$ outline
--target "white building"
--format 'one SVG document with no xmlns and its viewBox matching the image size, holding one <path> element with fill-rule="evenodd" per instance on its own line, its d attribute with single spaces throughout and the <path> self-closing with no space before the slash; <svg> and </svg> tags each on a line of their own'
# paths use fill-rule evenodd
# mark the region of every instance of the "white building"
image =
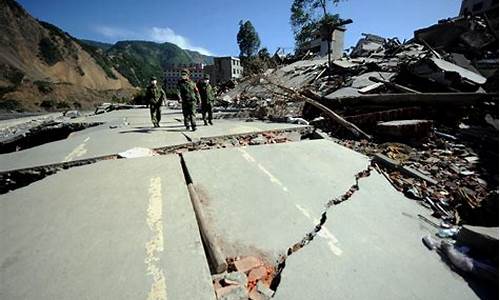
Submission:
<svg viewBox="0 0 500 300">
<path fill-rule="evenodd" d="M 191 72 L 190 76 L 193 81 L 198 81 L 204 78 L 205 70 L 205 64 L 179 64 L 175 65 L 171 65 L 166 68 L 165 73 L 165 82 L 164 84 L 166 89 L 176 89 L 178 81 L 181 77 L 181 72 L 183 69 L 187 69 Z"/>
<path fill-rule="evenodd" d="M 231 80 L 235 80 L 239 79 L 243 77 L 243 68 L 240 59 L 235 57 L 214 57 L 214 64 L 206 66 L 205 69 L 206 73 L 210 75 L 210 80 L 212 84 L 222 84 L 227 82 Z"/>
</svg>

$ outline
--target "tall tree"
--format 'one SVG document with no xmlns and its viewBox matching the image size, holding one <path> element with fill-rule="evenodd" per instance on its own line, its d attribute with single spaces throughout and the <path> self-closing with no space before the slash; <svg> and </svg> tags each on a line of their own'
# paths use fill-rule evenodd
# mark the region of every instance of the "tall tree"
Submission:
<svg viewBox="0 0 500 300">
<path fill-rule="evenodd" d="M 239 46 L 240 50 L 240 57 L 250 57 L 255 55 L 259 49 L 261 43 L 258 34 L 255 29 L 253 25 L 250 21 L 243 22 L 243 19 L 239 23 L 240 28 L 237 36 L 237 42 Z"/>
<path fill-rule="evenodd" d="M 328 12 L 328 3 L 332 3 L 333 6 L 337 4 L 342 0 L 294 0 L 291 7 L 291 12 L 290 21 L 294 35 L 297 49 L 303 48 L 306 44 L 315 38 L 315 32 L 317 32 L 323 24 L 331 24 L 336 22 L 340 19 L 338 14 L 332 14 Z"/>
</svg>

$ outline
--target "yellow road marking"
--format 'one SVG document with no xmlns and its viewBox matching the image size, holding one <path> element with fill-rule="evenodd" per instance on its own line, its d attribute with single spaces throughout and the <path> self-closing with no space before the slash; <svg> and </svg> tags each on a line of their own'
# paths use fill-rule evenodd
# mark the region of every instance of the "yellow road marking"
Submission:
<svg viewBox="0 0 500 300">
<path fill-rule="evenodd" d="M 74 160 L 74 159 L 82 156 L 87 153 L 87 149 L 85 148 L 86 144 L 90 139 L 90 137 L 87 137 L 84 141 L 83 143 L 78 146 L 70 153 L 64 158 L 63 162 L 68 162 Z"/>
<path fill-rule="evenodd" d="M 151 276 L 153 280 L 151 288 L 148 295 L 148 300 L 167 300 L 165 276 L 162 269 L 157 264 L 160 260 L 160 254 L 164 249 L 162 213 L 162 183 L 160 177 L 154 177 L 150 179 L 149 196 L 149 200 L 147 212 L 147 223 L 152 233 L 151 240 L 145 244 L 146 252 L 145 265 L 146 263 L 147 274 Z"/>
</svg>

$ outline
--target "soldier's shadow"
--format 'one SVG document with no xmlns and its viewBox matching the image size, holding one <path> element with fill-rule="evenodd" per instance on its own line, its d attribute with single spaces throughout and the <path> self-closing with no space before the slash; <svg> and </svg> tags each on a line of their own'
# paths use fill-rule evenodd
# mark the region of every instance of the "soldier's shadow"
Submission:
<svg viewBox="0 0 500 300">
<path fill-rule="evenodd" d="M 187 131 L 183 125 L 171 125 L 167 126 L 162 126 L 158 128 L 150 127 L 145 127 L 134 129 L 121 131 L 118 133 L 122 134 L 133 133 L 138 133 L 149 134 L 153 132 L 180 132 Z"/>
</svg>

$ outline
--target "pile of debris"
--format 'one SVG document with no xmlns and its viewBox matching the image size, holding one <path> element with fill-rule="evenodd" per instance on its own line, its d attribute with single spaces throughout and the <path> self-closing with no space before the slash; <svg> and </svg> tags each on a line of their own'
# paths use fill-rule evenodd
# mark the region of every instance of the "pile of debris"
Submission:
<svg viewBox="0 0 500 300">
<path fill-rule="evenodd" d="M 239 300 L 266 300 L 271 299 L 275 291 L 271 289 L 272 281 L 274 277 L 275 271 L 274 267 L 265 263 L 259 258 L 251 256 L 245 257 L 237 257 L 232 259 L 228 259 L 228 272 L 212 276 L 214 286 L 218 300 L 228 300 L 232 299 Z"/>
<path fill-rule="evenodd" d="M 339 144 L 372 157 L 378 169 L 398 191 L 402 192 L 409 198 L 419 201 L 422 205 L 432 209 L 436 217 L 443 219 L 450 223 L 458 224 L 463 222 L 485 226 L 498 226 L 498 193 L 496 186 L 498 179 L 498 171 L 485 169 L 485 163 L 480 161 L 479 156 L 473 149 L 456 141 L 451 142 L 434 134 L 431 138 L 427 138 L 420 144 L 413 147 L 400 143 L 387 143 L 377 144 L 366 141 L 336 140 Z"/>
<path fill-rule="evenodd" d="M 301 120 L 338 138 L 340 143 L 375 158 L 381 170 L 398 190 L 432 208 L 438 216 L 452 223 L 471 221 L 481 224 L 494 222 L 498 227 L 498 216 L 488 215 L 482 207 L 492 205 L 498 193 L 498 78 L 498 25 L 498 14 L 492 19 L 485 15 L 479 16 L 466 16 L 443 21 L 431 27 L 416 31 L 414 39 L 402 43 L 397 38 L 387 39 L 366 33 L 353 50 L 350 56 L 335 60 L 329 64 L 326 58 L 299 61 L 244 80 L 233 89 L 222 95 L 221 100 L 235 107 L 243 108 L 252 117 L 277 121 Z"/>
</svg>

